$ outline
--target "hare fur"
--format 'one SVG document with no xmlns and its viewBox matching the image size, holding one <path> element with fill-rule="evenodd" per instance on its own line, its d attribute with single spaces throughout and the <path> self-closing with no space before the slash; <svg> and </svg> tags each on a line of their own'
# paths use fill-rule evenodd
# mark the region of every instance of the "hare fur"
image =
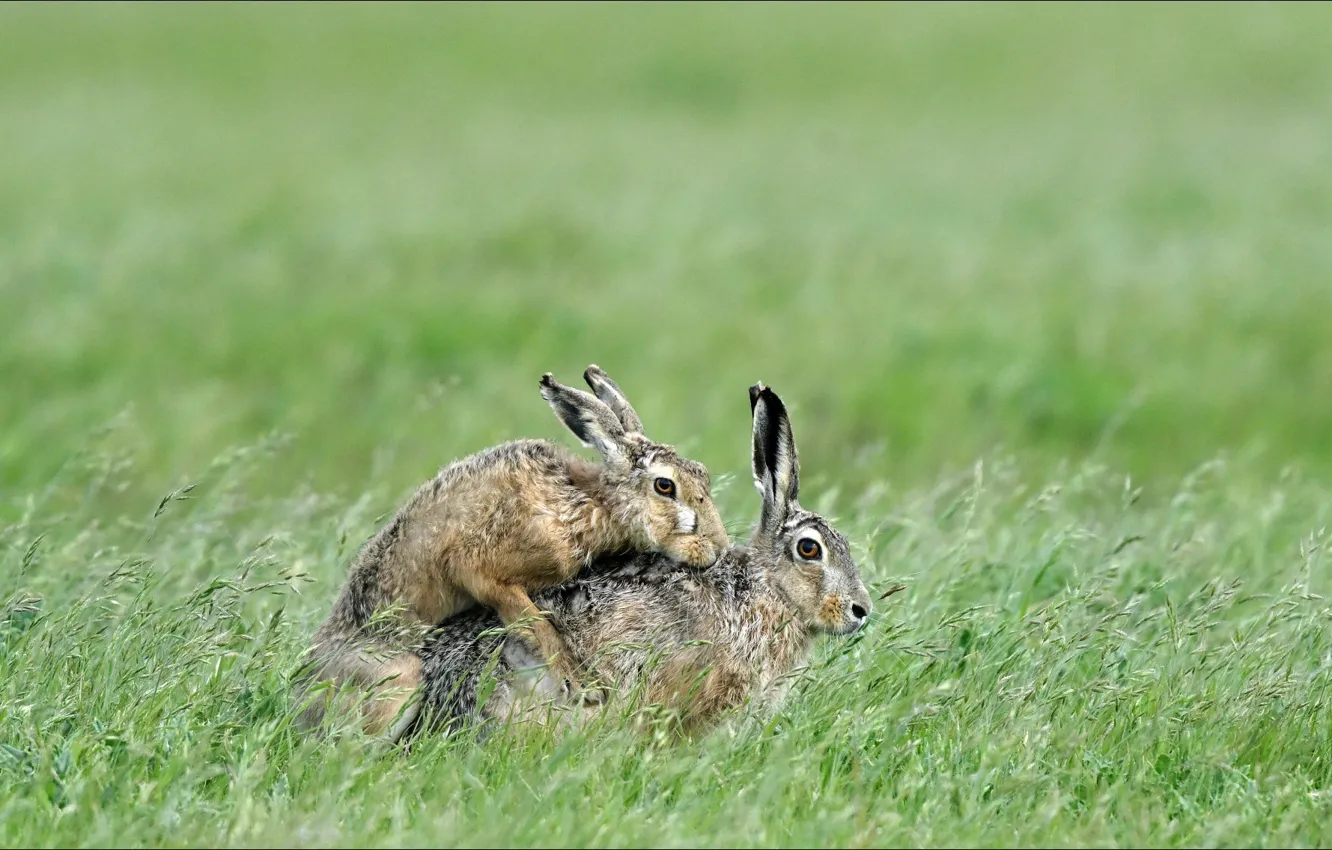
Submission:
<svg viewBox="0 0 1332 850">
<path fill-rule="evenodd" d="M 707 468 L 642 435 L 642 423 L 616 384 L 594 364 L 583 375 L 596 395 L 559 384 L 548 372 L 541 380 L 541 394 L 580 441 L 600 452 L 605 463 L 596 466 L 559 444 L 538 440 L 511 441 L 454 462 L 424 484 L 360 550 L 333 610 L 315 634 L 306 682 L 352 683 L 355 691 L 373 698 L 361 707 L 365 730 L 373 734 L 386 730 L 420 683 L 421 659 L 417 652 L 430 625 L 480 604 L 508 627 L 523 622 L 536 654 L 566 689 L 580 688 L 586 671 L 576 664 L 557 629 L 540 614 L 529 593 L 565 582 L 597 558 L 620 552 L 652 550 L 697 567 L 709 567 L 730 543 L 711 494 Z M 306 729 L 319 723 L 327 707 L 327 697 L 313 699 L 301 718 Z"/>
<path fill-rule="evenodd" d="M 798 459 L 788 417 L 779 397 L 761 384 L 751 388 L 754 479 L 762 495 L 762 512 L 748 545 L 729 548 L 713 566 L 703 571 L 672 557 L 646 552 L 610 557 L 575 580 L 536 594 L 536 602 L 551 614 L 574 657 L 625 693 L 637 687 L 648 702 L 671 708 L 685 731 L 702 731 L 757 692 L 776 702 L 791 672 L 804 663 L 818 634 L 847 635 L 861 628 L 871 611 L 871 601 L 845 540 L 826 520 L 798 505 Z M 501 622 L 489 611 L 473 611 L 448 619 L 437 628 L 422 651 L 423 709 L 411 733 L 481 721 L 545 721 L 550 715 L 539 707 L 562 700 L 558 689 L 528 648 L 506 636 Z M 495 685 L 483 705 L 478 691 L 484 678 Z"/>
</svg>

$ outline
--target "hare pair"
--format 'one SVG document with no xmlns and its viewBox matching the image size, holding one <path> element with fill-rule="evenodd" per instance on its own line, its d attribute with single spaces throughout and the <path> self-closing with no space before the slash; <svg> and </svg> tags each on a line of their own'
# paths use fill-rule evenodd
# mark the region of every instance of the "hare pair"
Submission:
<svg viewBox="0 0 1332 850">
<path fill-rule="evenodd" d="M 333 610 L 315 634 L 305 686 L 323 679 L 333 686 L 351 685 L 355 695 L 371 697 L 361 705 L 365 729 L 373 734 L 386 729 L 420 685 L 421 659 L 418 650 L 428 628 L 479 603 L 507 626 L 528 622 L 535 653 L 569 692 L 581 690 L 587 673 L 573 662 L 558 631 L 536 609 L 528 593 L 565 582 L 599 557 L 628 552 L 655 552 L 695 567 L 709 567 L 730 543 L 711 495 L 707 468 L 644 436 L 641 421 L 618 386 L 594 364 L 583 375 L 595 395 L 562 385 L 548 373 L 539 381 L 541 394 L 577 438 L 600 453 L 605 463 L 595 466 L 561 445 L 541 440 L 514 440 L 452 463 L 421 487 L 359 552 Z M 307 730 L 320 722 L 328 706 L 328 692 L 313 698 L 300 719 Z M 601 695 L 595 690 L 585 695 L 594 703 Z"/>
<path fill-rule="evenodd" d="M 762 509 L 748 545 L 731 547 L 706 571 L 669 557 L 647 552 L 612 557 L 575 580 L 536 594 L 533 600 L 552 617 L 575 659 L 620 688 L 639 685 L 648 702 L 674 710 L 681 731 L 702 731 L 757 691 L 775 702 L 794 668 L 804 663 L 816 634 L 852 634 L 866 622 L 872 603 L 844 538 L 825 519 L 800 507 L 798 454 L 786 409 L 775 393 L 759 384 L 751 387 L 753 479 L 762 496 Z M 506 635 L 494 613 L 478 609 L 452 617 L 439 626 L 422 650 L 422 700 L 407 734 L 476 721 L 546 721 L 552 701 L 560 703 L 558 683 L 524 644 Z M 482 682 L 494 684 L 483 701 Z"/>
</svg>

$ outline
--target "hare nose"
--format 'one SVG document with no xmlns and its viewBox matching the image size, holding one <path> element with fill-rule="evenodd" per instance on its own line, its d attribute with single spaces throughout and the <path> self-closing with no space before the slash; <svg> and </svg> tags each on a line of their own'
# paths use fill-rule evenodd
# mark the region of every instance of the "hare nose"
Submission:
<svg viewBox="0 0 1332 850">
<path fill-rule="evenodd" d="M 858 620 L 864 620 L 867 616 L 867 611 L 860 604 L 853 604 L 851 610 L 853 616 Z"/>
</svg>

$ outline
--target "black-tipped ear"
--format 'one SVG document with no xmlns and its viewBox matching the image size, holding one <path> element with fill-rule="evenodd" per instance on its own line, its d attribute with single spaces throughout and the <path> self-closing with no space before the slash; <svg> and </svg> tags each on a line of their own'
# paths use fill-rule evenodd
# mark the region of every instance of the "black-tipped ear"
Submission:
<svg viewBox="0 0 1332 850">
<path fill-rule="evenodd" d="M 781 520 L 798 502 L 798 456 L 787 412 L 779 397 L 769 389 L 760 385 L 753 401 L 753 433 L 756 480 L 764 497 L 763 517 L 766 524 Z M 763 466 L 760 477 L 759 463 Z"/>
<path fill-rule="evenodd" d="M 767 480 L 767 468 L 764 449 L 765 441 L 760 436 L 757 407 L 761 393 L 765 388 L 761 381 L 749 387 L 749 396 L 753 421 L 752 450 L 752 473 L 755 485 L 761 494 L 766 494 Z"/>
<path fill-rule="evenodd" d="M 551 406 L 557 416 L 584 446 L 596 449 L 610 465 L 620 465 L 628 463 L 628 453 L 624 443 L 625 431 L 620 421 L 607 405 L 589 393 L 562 385 L 554 379 L 552 374 L 546 372 L 540 380 L 541 395 Z"/>
<path fill-rule="evenodd" d="M 753 413 L 759 398 L 765 388 L 764 384 L 760 381 L 750 387 L 748 391 L 751 405 L 751 413 Z"/>
<path fill-rule="evenodd" d="M 617 417 L 625 431 L 631 433 L 643 433 L 642 422 L 617 384 L 603 371 L 593 363 L 584 371 L 584 378 L 597 397 L 610 408 Z"/>
</svg>

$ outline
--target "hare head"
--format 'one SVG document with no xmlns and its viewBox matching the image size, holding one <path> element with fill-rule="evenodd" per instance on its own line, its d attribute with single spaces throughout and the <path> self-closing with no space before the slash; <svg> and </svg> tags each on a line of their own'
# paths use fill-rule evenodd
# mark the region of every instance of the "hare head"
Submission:
<svg viewBox="0 0 1332 850">
<path fill-rule="evenodd" d="M 872 607 L 868 591 L 853 560 L 846 539 L 819 515 L 801 508 L 798 503 L 799 473 L 796 447 L 787 412 L 779 397 L 760 383 L 749 388 L 753 422 L 753 476 L 763 500 L 761 518 L 753 534 L 750 546 L 772 564 L 769 581 L 811 630 L 835 634 L 851 634 L 866 622 Z"/>
<path fill-rule="evenodd" d="M 590 365 L 583 376 L 596 395 L 562 385 L 548 373 L 541 378 L 541 394 L 580 442 L 600 453 L 604 460 L 603 477 L 616 519 L 632 529 L 640 548 L 656 551 L 695 567 L 711 566 L 730 543 L 719 512 L 711 497 L 709 471 L 700 463 L 678 455 L 671 446 L 652 441 L 642 433 L 642 423 L 620 388 L 597 365 Z"/>
</svg>

